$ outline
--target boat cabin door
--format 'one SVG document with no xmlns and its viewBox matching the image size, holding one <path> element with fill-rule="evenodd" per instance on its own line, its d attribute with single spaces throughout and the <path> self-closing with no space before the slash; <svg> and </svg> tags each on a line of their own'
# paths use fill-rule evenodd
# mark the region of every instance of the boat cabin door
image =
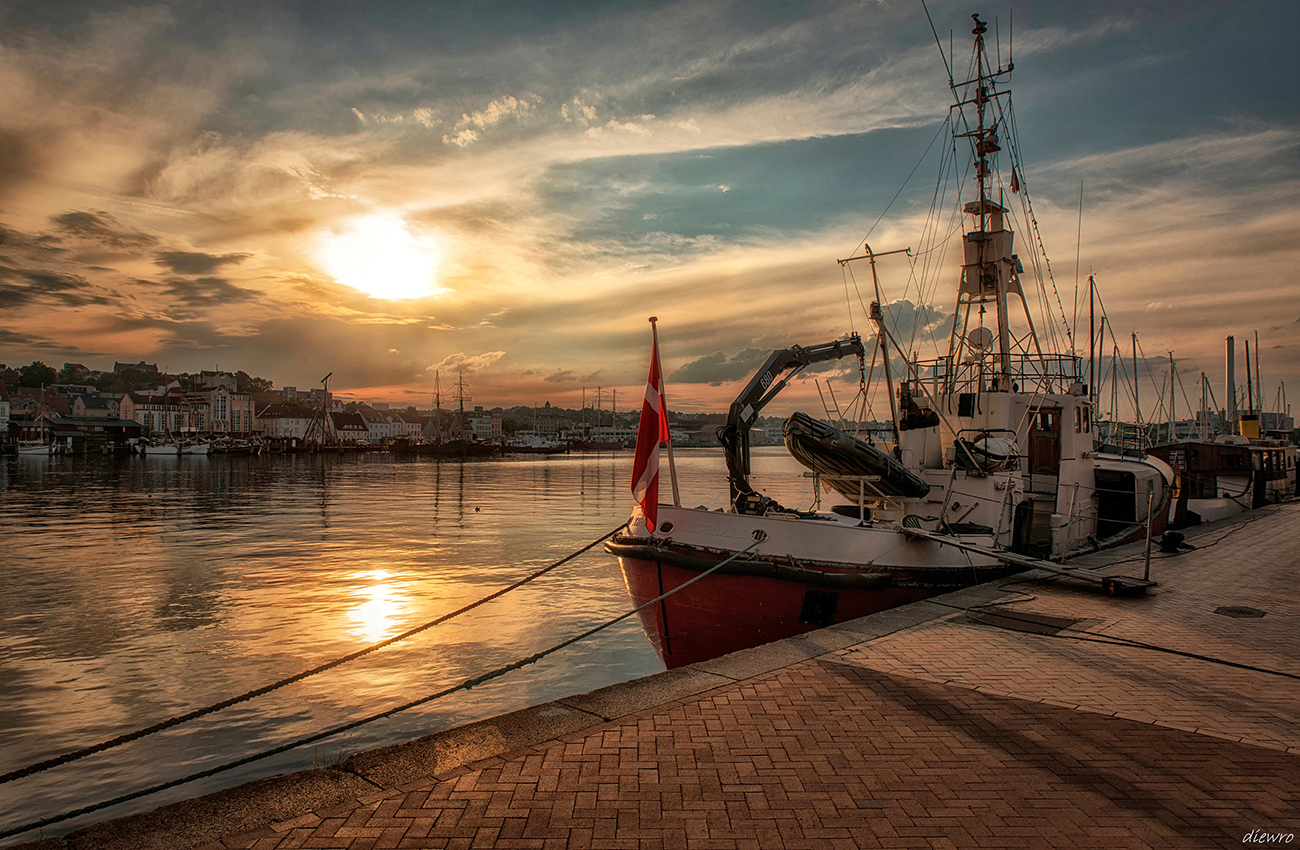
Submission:
<svg viewBox="0 0 1300 850">
<path fill-rule="evenodd" d="M 1039 408 L 1034 412 L 1029 432 L 1029 457 L 1031 474 L 1058 475 L 1062 456 L 1061 443 L 1061 408 Z"/>
</svg>

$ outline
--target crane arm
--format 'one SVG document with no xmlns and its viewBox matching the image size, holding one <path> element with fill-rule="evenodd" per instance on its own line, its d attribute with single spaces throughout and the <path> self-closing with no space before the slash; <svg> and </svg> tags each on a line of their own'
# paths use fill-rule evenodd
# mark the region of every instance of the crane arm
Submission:
<svg viewBox="0 0 1300 850">
<path fill-rule="evenodd" d="M 808 366 L 853 355 L 864 357 L 865 349 L 859 334 L 853 333 L 836 341 L 805 347 L 796 345 L 773 352 L 730 406 L 727 423 L 718 429 L 717 435 L 724 448 L 733 503 L 753 490 L 748 481 L 750 470 L 749 430 L 761 411 L 785 386 L 788 382 Z"/>
</svg>

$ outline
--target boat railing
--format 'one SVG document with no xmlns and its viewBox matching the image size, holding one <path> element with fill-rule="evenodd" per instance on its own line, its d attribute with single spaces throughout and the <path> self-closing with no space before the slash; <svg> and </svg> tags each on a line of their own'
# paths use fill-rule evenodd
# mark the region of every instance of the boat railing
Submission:
<svg viewBox="0 0 1300 850">
<path fill-rule="evenodd" d="M 956 362 L 947 357 L 924 361 L 914 361 L 911 365 L 913 391 L 928 394 L 934 397 L 947 394 L 974 393 L 995 390 L 1001 373 L 996 367 L 996 358 L 990 354 L 963 359 Z M 1009 375 L 1013 391 L 1045 393 L 1066 393 L 1082 379 L 1082 358 L 1078 356 L 1054 354 L 1034 355 L 1015 354 L 1010 357 Z"/>
</svg>

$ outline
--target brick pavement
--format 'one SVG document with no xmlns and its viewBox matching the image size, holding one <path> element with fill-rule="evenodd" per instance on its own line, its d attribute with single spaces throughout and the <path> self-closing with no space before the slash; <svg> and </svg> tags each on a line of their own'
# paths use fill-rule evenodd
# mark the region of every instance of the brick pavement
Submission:
<svg viewBox="0 0 1300 850">
<path fill-rule="evenodd" d="M 486 760 L 429 781 L 209 846 L 216 848 L 509 848 L 973 847 L 1170 848 L 1236 846 L 1251 828 L 1300 832 L 1300 756 L 1172 729 L 1004 697 L 814 659 L 570 736 Z"/>
</svg>

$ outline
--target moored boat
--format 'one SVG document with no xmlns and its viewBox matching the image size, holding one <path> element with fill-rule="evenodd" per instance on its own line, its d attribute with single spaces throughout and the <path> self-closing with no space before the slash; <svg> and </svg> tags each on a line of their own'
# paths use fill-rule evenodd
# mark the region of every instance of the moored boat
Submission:
<svg viewBox="0 0 1300 850">
<path fill-rule="evenodd" d="M 787 448 L 815 480 L 836 490 L 849 504 L 793 510 L 760 493 L 751 483 L 749 432 L 761 411 L 791 379 L 813 365 L 856 357 L 863 390 L 849 408 L 866 409 L 868 344 L 855 334 L 825 343 L 775 350 L 738 396 L 718 434 L 726 455 L 731 502 L 725 511 L 658 503 L 652 525 L 641 506 L 605 548 L 618 558 L 633 601 L 642 606 L 725 562 L 715 573 L 641 611 L 642 626 L 669 668 L 697 662 L 987 580 L 1163 530 L 1173 473 L 1160 459 L 1103 452 L 1095 438 L 1093 400 L 1083 380 L 1081 356 L 1050 353 L 1038 339 L 1020 278 L 1024 272 L 998 182 L 997 153 L 1015 131 L 1003 125 L 1010 110 L 1007 67 L 991 66 L 984 44 L 985 25 L 975 17 L 971 80 L 952 84 L 955 102 L 950 120 L 955 143 L 969 143 L 975 192 L 959 201 L 967 222 L 948 349 L 929 361 L 898 346 L 885 318 L 876 266 L 878 255 L 870 249 L 841 262 L 869 261 L 876 290 L 869 317 L 875 329 L 873 364 L 881 363 L 891 415 L 888 439 L 878 439 L 858 425 L 824 422 L 798 412 L 784 427 Z M 1008 166 L 1011 195 L 1021 190 L 1018 156 Z M 903 375 L 891 374 L 891 361 L 907 366 Z"/>
<path fill-rule="evenodd" d="M 548 454 L 556 454 L 568 452 L 569 447 L 567 443 L 549 439 L 539 434 L 529 434 L 506 443 L 501 447 L 501 451 L 505 453 Z"/>
</svg>

